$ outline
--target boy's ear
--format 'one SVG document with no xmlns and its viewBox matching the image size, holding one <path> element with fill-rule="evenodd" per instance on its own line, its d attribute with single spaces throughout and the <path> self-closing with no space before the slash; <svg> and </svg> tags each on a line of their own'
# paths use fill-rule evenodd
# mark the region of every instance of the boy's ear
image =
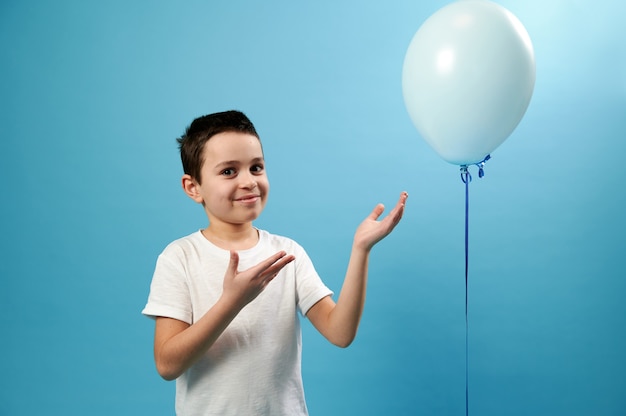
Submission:
<svg viewBox="0 0 626 416">
<path fill-rule="evenodd" d="M 181 184 L 184 191 L 191 199 L 198 203 L 203 203 L 203 199 L 199 191 L 199 185 L 196 180 L 186 173 L 182 178 Z"/>
</svg>

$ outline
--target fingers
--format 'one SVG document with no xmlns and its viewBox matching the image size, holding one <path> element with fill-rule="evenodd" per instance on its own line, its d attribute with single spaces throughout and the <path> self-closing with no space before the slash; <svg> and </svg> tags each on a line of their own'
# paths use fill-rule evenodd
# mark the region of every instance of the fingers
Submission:
<svg viewBox="0 0 626 416">
<path fill-rule="evenodd" d="M 399 221 L 402 217 L 408 196 L 408 194 L 405 190 L 401 194 L 399 199 L 394 209 L 389 215 L 393 218 L 393 222 L 395 223 L 399 222 Z"/>
<path fill-rule="evenodd" d="M 400 194 L 399 200 L 396 205 L 392 211 L 388 215 L 385 219 L 389 218 L 392 221 L 397 223 L 401 219 L 408 196 L 408 192 L 404 191 Z M 369 219 L 377 220 L 383 212 L 385 208 L 383 204 L 378 204 L 369 216 Z"/>
<path fill-rule="evenodd" d="M 407 199 L 408 199 L 408 192 L 404 191 L 402 191 L 398 203 L 403 205 L 405 204 Z"/>
<path fill-rule="evenodd" d="M 268 283 L 275 278 L 282 269 L 288 264 L 292 262 L 296 257 L 292 255 L 286 255 L 286 253 L 282 252 L 282 256 L 277 261 L 272 264 L 263 272 L 266 277 L 266 283 Z"/>
<path fill-rule="evenodd" d="M 291 255 L 287 255 L 285 251 L 280 251 L 248 270 L 253 273 L 262 281 L 269 283 L 269 281 L 273 280 L 284 267 L 295 259 L 295 256 Z"/>
<path fill-rule="evenodd" d="M 405 191 L 403 191 L 400 195 L 399 199 L 396 205 L 395 209 L 401 209 L 405 207 L 406 201 L 408 197 L 408 193 Z"/>
<path fill-rule="evenodd" d="M 277 265 L 284 263 L 286 257 L 288 257 L 285 251 L 281 251 L 276 253 L 260 263 L 254 267 L 259 267 L 259 272 L 267 271 L 270 270 L 270 271 L 275 269 Z M 284 265 L 280 267 L 281 269 Z"/>
</svg>

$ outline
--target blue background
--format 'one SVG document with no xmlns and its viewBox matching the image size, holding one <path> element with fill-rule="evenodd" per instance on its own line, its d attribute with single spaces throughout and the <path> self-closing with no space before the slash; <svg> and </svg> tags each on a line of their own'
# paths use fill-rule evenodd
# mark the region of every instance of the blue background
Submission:
<svg viewBox="0 0 626 416">
<path fill-rule="evenodd" d="M 378 201 L 392 206 L 401 190 L 410 192 L 406 215 L 397 230 L 373 251 L 367 305 L 358 339 L 346 350 L 334 348 L 305 322 L 303 372 L 311 415 L 461 415 L 465 405 L 465 349 L 463 224 L 464 189 L 456 167 L 441 160 L 417 134 L 403 105 L 400 74 L 406 48 L 420 24 L 447 1 L 220 1 L 150 2 L 30 1 L 4 0 L 0 6 L 0 103 L 1 164 L 0 415 L 173 415 L 174 384 L 159 379 L 152 361 L 152 323 L 142 315 L 156 256 L 168 242 L 207 225 L 202 209 L 187 198 L 180 189 L 181 169 L 174 140 L 195 116 L 236 107 L 250 115 L 262 137 L 272 188 L 270 202 L 256 226 L 297 239 L 308 251 L 328 286 L 339 292 L 354 229 Z M 625 205 L 624 156 L 626 149 L 626 3 L 618 1 L 499 1 L 523 22 L 534 44 L 537 64 L 536 90 L 524 119 L 509 139 L 494 152 L 483 179 L 475 178 L 470 187 L 470 414 L 483 415 L 626 415 Z"/>
</svg>

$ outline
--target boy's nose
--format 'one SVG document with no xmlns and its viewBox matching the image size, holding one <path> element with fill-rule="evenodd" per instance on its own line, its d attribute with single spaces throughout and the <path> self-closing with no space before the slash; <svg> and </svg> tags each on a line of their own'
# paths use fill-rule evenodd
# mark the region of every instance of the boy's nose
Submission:
<svg viewBox="0 0 626 416">
<path fill-rule="evenodd" d="M 250 176 L 243 179 L 241 185 L 244 188 L 249 189 L 253 189 L 257 187 L 258 186 L 257 182 L 254 177 Z"/>
</svg>

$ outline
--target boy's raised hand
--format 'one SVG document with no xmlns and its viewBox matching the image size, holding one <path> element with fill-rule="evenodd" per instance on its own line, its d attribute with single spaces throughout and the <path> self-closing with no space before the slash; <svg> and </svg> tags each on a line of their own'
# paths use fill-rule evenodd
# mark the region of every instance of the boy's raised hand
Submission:
<svg viewBox="0 0 626 416">
<path fill-rule="evenodd" d="M 265 288 L 269 282 L 275 278 L 282 268 L 295 259 L 294 255 L 288 255 L 283 251 L 278 252 L 260 263 L 244 271 L 238 271 L 239 257 L 237 251 L 230 251 L 230 261 L 224 278 L 223 289 L 223 295 L 232 301 L 240 308 L 242 308 L 256 298 Z"/>
<path fill-rule="evenodd" d="M 384 204 L 378 204 L 367 218 L 360 224 L 355 233 L 354 240 L 354 245 L 359 248 L 369 251 L 377 243 L 391 233 L 402 217 L 408 196 L 408 192 L 402 192 L 398 201 L 395 207 L 386 217 L 379 221 L 378 219 L 384 210 Z"/>
</svg>

